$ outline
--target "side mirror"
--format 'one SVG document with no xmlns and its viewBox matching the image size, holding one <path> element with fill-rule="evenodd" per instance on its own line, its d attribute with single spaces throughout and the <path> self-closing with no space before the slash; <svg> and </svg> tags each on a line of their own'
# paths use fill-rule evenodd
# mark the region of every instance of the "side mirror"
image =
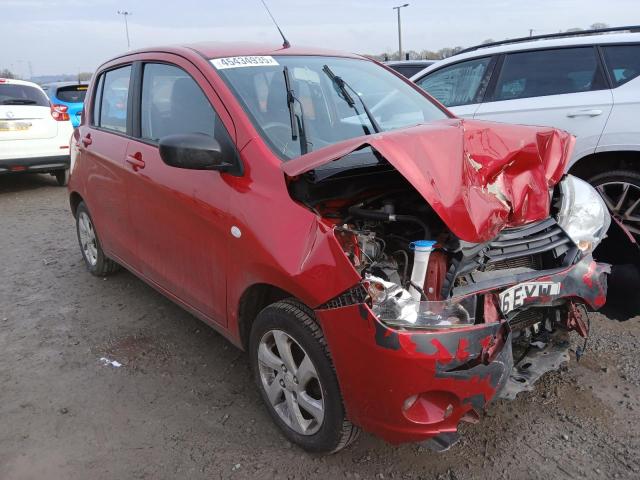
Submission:
<svg viewBox="0 0 640 480">
<path fill-rule="evenodd" d="M 193 133 L 191 134 L 175 134 L 166 136 L 160 139 L 159 144 L 159 152 L 162 159 L 167 165 L 179 168 L 199 170 L 214 170 L 225 171 L 231 169 L 233 165 L 224 161 L 221 147 L 218 141 L 210 135 L 199 133 Z"/>
</svg>

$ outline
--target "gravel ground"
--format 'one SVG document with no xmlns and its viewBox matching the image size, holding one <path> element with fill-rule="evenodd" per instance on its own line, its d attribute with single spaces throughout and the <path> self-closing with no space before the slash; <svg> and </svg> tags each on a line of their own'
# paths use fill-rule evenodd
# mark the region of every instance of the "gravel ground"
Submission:
<svg viewBox="0 0 640 480">
<path fill-rule="evenodd" d="M 640 478 L 640 316 L 620 323 L 592 313 L 592 336 L 587 353 L 578 365 L 573 358 L 567 370 L 546 374 L 533 392 L 521 393 L 515 402 L 498 401 L 479 424 L 463 427 L 463 441 L 446 453 L 436 455 L 418 444 L 391 446 L 366 433 L 350 448 L 330 457 L 309 455 L 287 442 L 272 423 L 251 380 L 247 357 L 206 326 L 125 271 L 104 279 L 92 277 L 85 269 L 76 243 L 74 222 L 68 210 L 66 190 L 55 186 L 52 176 L 0 177 L 0 479 L 269 478 L 414 478 L 437 479 L 510 478 Z M 102 356 L 122 363 L 119 368 L 101 363 Z"/>
</svg>

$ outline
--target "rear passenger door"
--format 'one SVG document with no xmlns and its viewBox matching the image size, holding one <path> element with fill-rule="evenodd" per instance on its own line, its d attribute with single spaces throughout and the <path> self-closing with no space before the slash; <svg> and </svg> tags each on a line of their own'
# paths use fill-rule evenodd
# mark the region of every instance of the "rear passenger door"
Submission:
<svg viewBox="0 0 640 480">
<path fill-rule="evenodd" d="M 574 159 L 594 152 L 612 107 L 612 94 L 607 84 L 597 49 L 593 47 L 574 47 L 508 53 L 500 58 L 492 81 L 482 104 L 475 113 L 475 118 L 502 122 L 555 127 L 566 130 L 577 137 L 574 153 Z"/>
<path fill-rule="evenodd" d="M 459 117 L 473 117 L 480 104 L 490 78 L 495 61 L 494 57 L 483 57 L 459 62 L 428 73 L 428 74 L 414 82 L 426 91 Z"/>
<path fill-rule="evenodd" d="M 129 203 L 132 233 L 136 240 L 140 273 L 148 280 L 196 311 L 219 323 L 226 324 L 226 278 L 228 237 L 231 227 L 228 204 L 233 192 L 225 177 L 228 173 L 206 170 L 189 170 L 169 166 L 162 161 L 159 152 L 159 140 L 167 135 L 190 133 L 202 133 L 213 136 L 230 155 L 235 155 L 235 145 L 209 98 L 214 95 L 204 76 L 188 62 L 176 57 L 175 64 L 150 62 L 136 63 L 136 113 L 134 136 L 126 152 Z"/>
<path fill-rule="evenodd" d="M 135 266 L 135 243 L 131 235 L 127 203 L 125 183 L 124 159 L 129 141 L 130 126 L 129 115 L 131 64 L 107 70 L 99 75 L 90 108 L 90 120 L 79 127 L 78 155 L 83 156 L 82 168 L 89 170 L 81 175 L 87 179 L 84 197 L 91 214 L 104 250 L 112 257 L 129 265 Z"/>
<path fill-rule="evenodd" d="M 607 67 L 613 88 L 613 108 L 597 149 L 599 151 L 625 150 L 640 151 L 640 121 L 638 117 L 640 110 L 640 44 L 628 44 L 626 45 L 604 45 L 600 47 Z"/>
</svg>

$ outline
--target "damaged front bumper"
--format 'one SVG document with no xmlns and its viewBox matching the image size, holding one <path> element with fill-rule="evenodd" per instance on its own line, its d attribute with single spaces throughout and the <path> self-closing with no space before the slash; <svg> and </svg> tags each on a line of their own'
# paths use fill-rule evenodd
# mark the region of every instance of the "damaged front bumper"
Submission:
<svg viewBox="0 0 640 480">
<path fill-rule="evenodd" d="M 527 389 L 545 371 L 558 366 L 562 356 L 555 356 L 553 362 L 547 362 L 549 368 L 532 369 L 528 379 L 526 374 L 515 370 L 512 349 L 513 332 L 509 322 L 517 313 L 531 308 L 550 307 L 557 309 L 559 332 L 576 330 L 583 335 L 587 335 L 583 310 L 575 306 L 585 304 L 595 308 L 602 306 L 606 297 L 606 282 L 607 266 L 595 263 L 590 256 L 570 267 L 552 271 L 537 272 L 538 277 L 522 280 L 515 276 L 487 289 L 467 293 L 484 297 L 484 323 L 445 329 L 402 329 L 385 325 L 362 298 L 352 294 L 319 307 L 316 311 L 332 355 L 348 416 L 354 423 L 392 443 L 419 441 L 434 438 L 441 449 L 448 447 L 455 439 L 460 421 L 478 422 L 486 405 L 504 390 L 508 399 L 516 396 L 519 383 L 522 390 Z M 531 297 L 505 315 L 500 310 L 500 293 L 521 281 L 533 281 L 560 284 L 558 289 L 536 298 Z M 557 350 L 569 346 L 555 337 L 547 344 Z"/>
</svg>

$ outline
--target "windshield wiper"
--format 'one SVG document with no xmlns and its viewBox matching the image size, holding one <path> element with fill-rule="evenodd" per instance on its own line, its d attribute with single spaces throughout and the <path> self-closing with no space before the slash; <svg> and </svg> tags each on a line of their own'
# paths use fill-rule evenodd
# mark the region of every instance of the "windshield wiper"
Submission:
<svg viewBox="0 0 640 480">
<path fill-rule="evenodd" d="M 304 113 L 302 103 L 297 99 L 291 86 L 291 82 L 288 67 L 284 65 L 283 72 L 287 97 L 287 103 L 289 111 L 290 121 L 292 136 L 292 140 L 295 140 L 299 139 L 301 155 L 308 153 L 308 148 L 306 136 L 306 130 L 304 120 Z M 298 102 L 300 109 L 300 115 L 296 114 L 295 109 L 295 102 Z"/>
<path fill-rule="evenodd" d="M 380 126 L 360 95 L 347 83 L 340 77 L 335 75 L 328 65 L 323 65 L 323 72 L 329 77 L 332 82 L 340 91 L 344 99 L 350 107 L 354 109 L 358 115 L 360 115 L 355 105 L 353 98 L 346 89 L 351 90 L 359 100 L 375 132 L 378 133 L 382 131 Z"/>
<path fill-rule="evenodd" d="M 26 99 L 7 99 L 9 100 L 5 100 L 1 103 L 4 105 L 32 105 L 38 103 L 34 100 Z"/>
</svg>

